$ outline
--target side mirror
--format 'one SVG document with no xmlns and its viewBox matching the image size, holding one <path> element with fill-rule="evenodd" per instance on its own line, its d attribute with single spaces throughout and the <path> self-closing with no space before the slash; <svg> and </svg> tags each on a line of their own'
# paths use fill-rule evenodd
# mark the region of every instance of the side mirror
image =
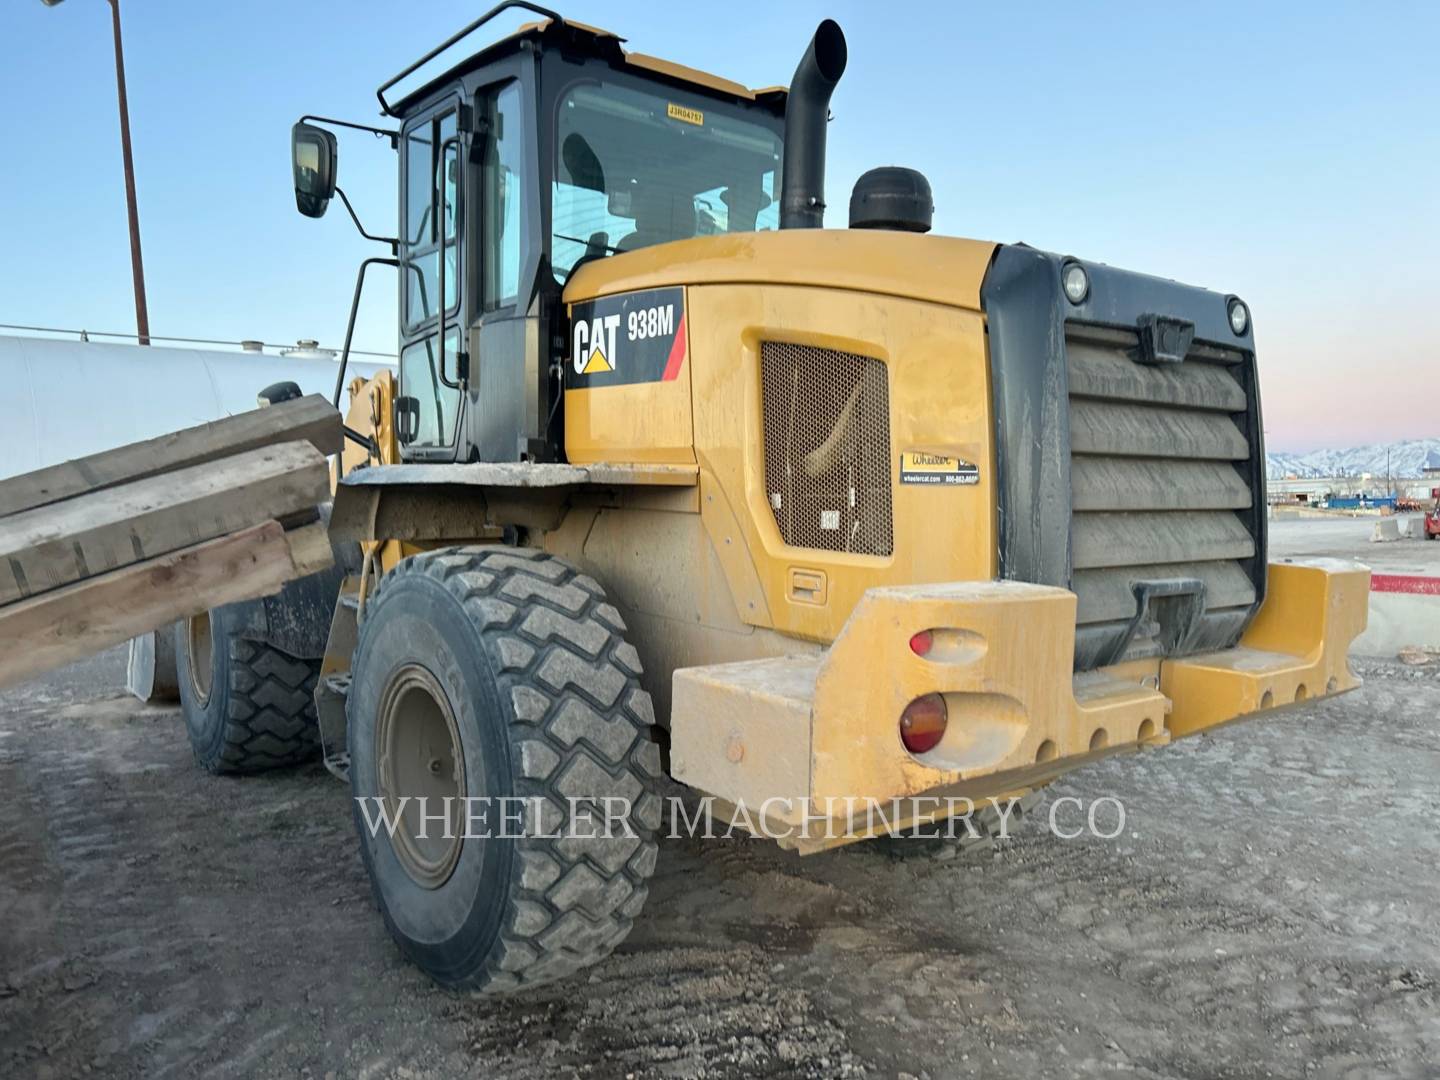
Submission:
<svg viewBox="0 0 1440 1080">
<path fill-rule="evenodd" d="M 331 132 L 302 121 L 294 125 L 292 132 L 292 166 L 297 209 L 304 216 L 318 218 L 323 216 L 336 189 L 337 145 L 335 135 Z"/>
<path fill-rule="evenodd" d="M 399 396 L 394 399 L 396 439 L 402 445 L 408 445 L 415 440 L 419 421 L 419 403 L 417 398 L 412 396 Z"/>
</svg>

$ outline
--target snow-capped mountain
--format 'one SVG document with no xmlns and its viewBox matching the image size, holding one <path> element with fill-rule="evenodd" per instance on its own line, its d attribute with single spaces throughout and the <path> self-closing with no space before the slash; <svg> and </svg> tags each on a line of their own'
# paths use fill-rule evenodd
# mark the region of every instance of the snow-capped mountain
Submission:
<svg viewBox="0 0 1440 1080">
<path fill-rule="evenodd" d="M 1367 473 L 1376 478 L 1387 476 L 1387 453 L 1389 475 L 1398 478 L 1420 477 L 1424 468 L 1440 468 L 1440 437 L 1416 440 L 1407 440 L 1336 450 L 1324 449 L 1302 454 L 1279 452 L 1267 453 L 1267 470 L 1269 478 L 1278 479 L 1290 476 L 1303 477 L 1359 476 Z"/>
</svg>

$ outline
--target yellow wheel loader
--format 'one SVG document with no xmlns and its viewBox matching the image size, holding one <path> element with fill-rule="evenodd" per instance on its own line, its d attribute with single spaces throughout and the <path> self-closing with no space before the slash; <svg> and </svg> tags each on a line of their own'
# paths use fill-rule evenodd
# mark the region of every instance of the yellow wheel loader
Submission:
<svg viewBox="0 0 1440 1080">
<path fill-rule="evenodd" d="M 357 546 L 324 635 L 290 651 L 319 667 L 314 721 L 329 765 L 352 785 L 359 842 L 386 922 L 403 951 L 444 986 L 498 992 L 563 977 L 606 956 L 632 927 L 655 865 L 666 775 L 758 833 L 803 853 L 925 824 L 989 799 L 1025 797 L 1068 770 L 1111 754 L 1154 748 L 1245 715 L 1355 688 L 1345 651 L 1365 623 L 1367 571 L 1345 563 L 1267 563 L 1262 427 L 1251 314 L 1242 299 L 1032 248 L 931 235 L 931 188 L 916 171 L 887 167 L 862 175 L 849 200 L 849 228 L 821 229 L 827 102 L 848 58 L 840 27 L 822 22 L 787 88 L 754 89 L 623 48 L 621 38 L 529 4 L 502 3 L 377 92 L 389 128 L 305 118 L 292 133 L 297 207 L 317 218 L 336 194 L 336 124 L 388 138 L 399 156 L 399 236 L 360 269 L 356 301 L 374 265 L 397 270 L 399 370 L 350 383 L 330 534 Z M 509 8 L 540 17 L 399 96 L 392 89 Z"/>
</svg>

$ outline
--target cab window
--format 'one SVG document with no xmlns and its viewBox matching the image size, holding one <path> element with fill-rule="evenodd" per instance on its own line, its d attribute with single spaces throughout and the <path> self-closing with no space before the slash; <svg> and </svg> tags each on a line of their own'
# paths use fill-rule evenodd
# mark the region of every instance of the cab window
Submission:
<svg viewBox="0 0 1440 1080">
<path fill-rule="evenodd" d="M 782 143 L 775 130 L 736 111 L 681 103 L 666 95 L 613 84 L 588 82 L 574 86 L 561 98 L 556 133 L 556 171 L 552 191 L 552 263 L 557 280 L 563 283 L 579 261 L 695 236 L 778 228 L 778 190 Z"/>
<path fill-rule="evenodd" d="M 447 448 L 454 443 L 460 406 L 459 388 L 446 383 L 456 381 L 461 336 L 458 324 L 460 290 L 458 229 L 463 215 L 456 111 L 452 108 L 412 124 L 403 135 L 404 157 L 402 242 L 400 255 L 404 312 L 399 370 L 400 393 L 414 401 L 416 412 L 410 448 Z M 444 247 L 444 303 L 447 321 L 444 350 L 440 348 L 438 317 L 440 310 L 440 253 Z"/>
<path fill-rule="evenodd" d="M 460 210 L 458 203 L 458 149 L 456 141 L 456 112 L 451 110 L 413 126 L 405 135 L 405 207 L 403 267 L 405 278 L 406 327 L 417 326 L 438 314 L 439 252 L 443 227 L 445 250 L 445 304 L 448 311 L 455 308 L 458 295 L 456 225 Z"/>
<path fill-rule="evenodd" d="M 489 311 L 514 305 L 518 298 L 522 259 L 524 186 L 521 181 L 523 162 L 521 99 L 519 84 L 512 82 L 481 99 L 479 112 L 488 133 L 481 176 L 481 214 L 482 246 L 481 291 L 482 310 Z"/>
<path fill-rule="evenodd" d="M 432 333 L 402 349 L 400 357 L 400 383 L 405 395 L 416 400 L 417 414 L 411 447 L 438 447 L 450 445 L 453 441 L 459 402 L 459 391 L 445 385 L 440 377 L 440 359 L 437 347 L 438 334 Z M 448 377 L 454 378 L 455 360 L 460 344 L 459 327 L 447 327 L 445 353 L 445 360 Z"/>
</svg>

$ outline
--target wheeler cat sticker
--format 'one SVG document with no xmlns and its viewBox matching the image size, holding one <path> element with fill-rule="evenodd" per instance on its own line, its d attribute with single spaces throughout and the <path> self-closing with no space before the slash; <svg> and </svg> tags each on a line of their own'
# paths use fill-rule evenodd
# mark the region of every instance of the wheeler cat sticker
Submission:
<svg viewBox="0 0 1440 1080">
<path fill-rule="evenodd" d="M 911 451 L 901 453 L 900 476 L 901 483 L 909 484 L 958 485 L 973 485 L 979 482 L 979 471 L 977 465 L 955 457 Z"/>
<path fill-rule="evenodd" d="M 674 381 L 681 374 L 687 350 L 683 288 L 675 287 L 623 294 L 574 305 L 571 311 L 571 355 L 566 370 L 566 388 L 574 390 L 641 383 Z"/>
</svg>

